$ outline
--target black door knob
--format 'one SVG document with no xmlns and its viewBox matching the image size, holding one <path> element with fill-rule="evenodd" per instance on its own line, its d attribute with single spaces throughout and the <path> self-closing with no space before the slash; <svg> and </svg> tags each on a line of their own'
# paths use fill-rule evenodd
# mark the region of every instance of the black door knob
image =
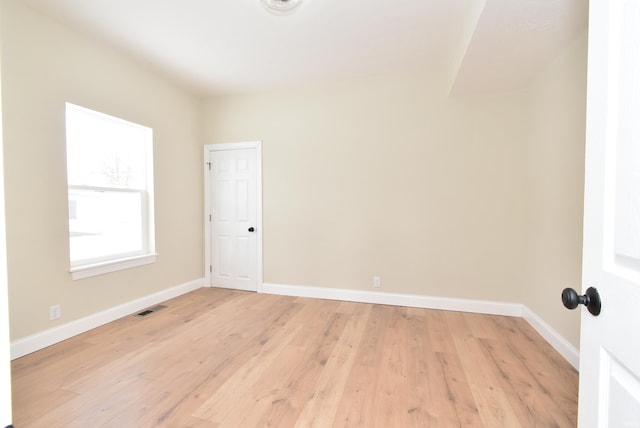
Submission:
<svg viewBox="0 0 640 428">
<path fill-rule="evenodd" d="M 248 230 L 248 232 L 254 232 L 255 230 L 255 228 L 253 227 L 249 227 Z"/>
<path fill-rule="evenodd" d="M 593 287 L 589 287 L 584 295 L 580 296 L 573 288 L 565 288 L 562 293 L 562 301 L 565 307 L 569 309 L 574 309 L 581 304 L 585 305 L 590 313 L 595 316 L 599 315 L 601 311 L 601 300 L 597 289 Z"/>
</svg>

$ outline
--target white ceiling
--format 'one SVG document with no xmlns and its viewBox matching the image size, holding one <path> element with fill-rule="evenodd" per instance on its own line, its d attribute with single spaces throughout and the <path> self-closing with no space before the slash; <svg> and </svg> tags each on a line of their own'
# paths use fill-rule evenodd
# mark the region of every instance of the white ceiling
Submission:
<svg viewBox="0 0 640 428">
<path fill-rule="evenodd" d="M 268 13 L 257 0 L 22 0 L 34 8 L 89 36 L 99 39 L 149 65 L 199 96 L 270 89 L 293 84 L 306 84 L 368 75 L 427 68 L 449 71 L 453 94 L 512 89 L 526 84 L 587 26 L 588 1 L 584 0 L 354 0 L 304 0 L 298 10 L 291 15 L 277 16 Z"/>
</svg>

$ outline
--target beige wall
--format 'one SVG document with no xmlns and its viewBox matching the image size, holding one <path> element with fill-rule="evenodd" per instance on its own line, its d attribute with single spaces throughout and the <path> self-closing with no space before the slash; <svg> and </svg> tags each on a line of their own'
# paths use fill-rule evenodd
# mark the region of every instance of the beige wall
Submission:
<svg viewBox="0 0 640 428">
<path fill-rule="evenodd" d="M 525 248 L 523 219 L 526 196 L 523 192 L 526 148 L 528 143 L 525 97 L 519 93 L 449 100 L 446 82 L 425 72 L 367 78 L 320 87 L 292 89 L 269 93 L 221 97 L 205 102 L 205 142 L 220 143 L 258 139 L 263 141 L 264 243 L 264 281 L 270 283 L 371 290 L 373 275 L 382 276 L 381 291 L 513 302 L 520 301 Z"/>
<path fill-rule="evenodd" d="M 585 121 L 586 109 L 586 78 L 587 36 L 585 32 L 539 76 L 532 88 L 532 143 L 530 151 L 529 220 L 529 261 L 525 285 L 525 303 L 575 346 L 579 345 L 580 311 L 568 311 L 561 305 L 560 294 L 564 287 L 582 288 L 581 279 L 582 226 L 583 210 Z"/>
<path fill-rule="evenodd" d="M 372 275 L 382 275 L 382 291 L 524 303 L 575 346 L 579 345 L 579 313 L 562 308 L 559 292 L 568 285 L 580 288 L 586 72 L 586 34 L 574 43 L 527 90 L 499 95 L 448 98 L 445 81 L 427 72 L 376 77 L 312 88 L 299 88 L 260 94 L 227 96 L 208 100 L 205 105 L 205 139 L 208 144 L 261 139 L 264 145 L 264 281 L 270 283 L 372 290 Z"/>
<path fill-rule="evenodd" d="M 270 283 L 372 290 L 372 276 L 382 276 L 381 291 L 525 303 L 577 347 L 579 316 L 560 307 L 559 292 L 565 286 L 579 287 L 581 234 L 586 36 L 574 43 L 528 90 L 496 95 L 448 98 L 448 80 L 426 71 L 360 79 L 317 87 L 214 98 L 201 102 L 100 44 L 94 43 L 25 8 L 19 1 L 2 1 L 2 67 L 9 288 L 12 340 L 65 323 L 202 276 L 203 241 L 201 156 L 203 144 L 263 140 L 264 220 L 264 281 Z M 64 106 L 65 100 L 154 128 L 157 251 L 161 254 L 156 264 L 72 282 L 69 275 L 64 137 Z M 57 322 L 48 321 L 48 306 L 61 303 L 63 317 Z"/>
<path fill-rule="evenodd" d="M 203 272 L 202 249 L 202 163 L 201 106 L 198 100 L 102 45 L 93 42 L 28 9 L 19 1 L 7 0 L 2 2 L 2 70 L 7 234 L 11 335 L 14 340 L 201 277 Z M 75 281 L 70 279 L 69 268 L 65 155 L 64 110 L 67 101 L 148 126 L 154 130 L 156 248 L 159 256 L 155 264 Z M 62 316 L 58 322 L 49 322 L 48 307 L 60 303 Z"/>
</svg>

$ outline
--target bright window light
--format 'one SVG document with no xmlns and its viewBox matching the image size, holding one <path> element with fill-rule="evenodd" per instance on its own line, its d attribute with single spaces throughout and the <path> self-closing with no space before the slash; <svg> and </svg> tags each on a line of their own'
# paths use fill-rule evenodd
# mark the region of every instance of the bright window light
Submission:
<svg viewBox="0 0 640 428">
<path fill-rule="evenodd" d="M 66 107 L 66 138 L 69 217 L 69 236 L 71 269 L 122 261 L 154 253 L 153 214 L 152 129 L 68 103 Z"/>
</svg>

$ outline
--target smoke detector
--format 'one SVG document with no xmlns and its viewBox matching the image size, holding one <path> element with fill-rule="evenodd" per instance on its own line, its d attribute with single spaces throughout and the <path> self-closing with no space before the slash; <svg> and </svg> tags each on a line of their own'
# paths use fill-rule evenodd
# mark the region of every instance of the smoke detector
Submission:
<svg viewBox="0 0 640 428">
<path fill-rule="evenodd" d="M 261 0 L 261 2 L 266 9 L 270 12 L 277 15 L 284 15 L 292 13 L 300 4 L 302 0 Z"/>
</svg>

